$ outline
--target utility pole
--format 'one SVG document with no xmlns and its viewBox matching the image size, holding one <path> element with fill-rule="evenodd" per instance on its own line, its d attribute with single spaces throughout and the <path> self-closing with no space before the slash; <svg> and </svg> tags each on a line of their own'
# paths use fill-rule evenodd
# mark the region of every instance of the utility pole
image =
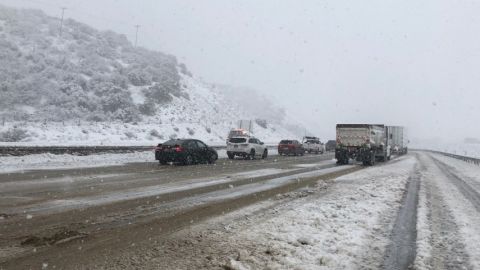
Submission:
<svg viewBox="0 0 480 270">
<path fill-rule="evenodd" d="M 137 47 L 138 36 L 138 32 L 140 27 L 140 25 L 135 25 L 136 30 L 135 41 L 135 47 Z"/>
<path fill-rule="evenodd" d="M 62 10 L 61 20 L 60 31 L 60 37 L 62 36 L 63 24 L 64 19 L 64 15 L 65 11 L 67 8 L 63 7 L 61 8 Z"/>
</svg>

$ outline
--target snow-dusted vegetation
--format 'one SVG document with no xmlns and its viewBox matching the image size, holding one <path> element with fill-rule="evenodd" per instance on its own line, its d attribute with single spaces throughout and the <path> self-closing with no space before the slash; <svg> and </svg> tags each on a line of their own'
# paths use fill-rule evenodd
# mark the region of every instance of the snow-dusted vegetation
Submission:
<svg viewBox="0 0 480 270">
<path fill-rule="evenodd" d="M 223 142 L 228 131 L 240 119 L 257 119 L 253 128 L 258 137 L 267 136 L 271 141 L 292 136 L 285 128 L 283 111 L 263 99 L 254 104 L 245 104 L 241 99 L 231 98 L 230 92 L 194 78 L 185 65 L 178 62 L 174 56 L 133 46 L 125 36 L 109 31 L 98 31 L 86 25 L 70 19 L 66 20 L 61 31 L 59 20 L 34 10 L 19 10 L 0 6 L 0 141 L 5 143 L 54 144 L 144 144 L 177 137 L 199 137 L 211 142 Z M 252 106 L 258 107 L 264 105 L 264 109 L 251 110 Z M 259 115 L 259 111 L 270 112 Z"/>
</svg>

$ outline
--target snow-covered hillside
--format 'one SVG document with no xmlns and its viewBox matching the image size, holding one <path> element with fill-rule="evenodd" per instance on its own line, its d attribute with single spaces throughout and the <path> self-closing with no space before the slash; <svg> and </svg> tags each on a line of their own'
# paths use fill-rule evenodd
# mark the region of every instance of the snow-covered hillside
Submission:
<svg viewBox="0 0 480 270">
<path fill-rule="evenodd" d="M 1 130 L 11 130 L 16 127 L 27 131 L 29 136 L 22 142 L 2 142 L 3 145 L 11 144 L 20 145 L 147 145 L 173 138 L 197 137 L 211 144 L 224 144 L 229 129 L 236 126 L 238 119 L 251 119 L 255 116 L 243 111 L 240 105 L 230 102 L 229 98 L 211 89 L 205 84 L 191 77 L 182 75 L 182 83 L 190 98 L 174 97 L 171 103 L 164 105 L 160 111 L 154 116 L 145 116 L 141 122 L 127 123 L 118 121 L 108 122 L 91 122 L 79 120 L 73 120 L 61 122 L 7 122 Z M 256 136 L 268 143 L 276 143 L 282 138 L 296 137 L 283 127 L 270 124 L 265 128 L 254 122 L 253 129 Z"/>
<path fill-rule="evenodd" d="M 66 19 L 61 33 L 58 19 L 46 16 L 42 11 L 20 10 L 0 6 L 0 144 L 37 145 L 146 145 L 173 138 L 195 137 L 213 144 L 224 143 L 228 130 L 236 126 L 239 120 L 254 120 L 254 134 L 266 143 L 274 143 L 283 138 L 295 138 L 291 123 L 284 123 L 281 109 L 270 103 L 264 108 L 254 110 L 239 99 L 232 96 L 230 92 L 195 78 L 174 56 L 135 47 L 124 36 L 108 31 L 101 32 L 81 23 Z M 259 114 L 264 109 L 273 112 Z"/>
</svg>

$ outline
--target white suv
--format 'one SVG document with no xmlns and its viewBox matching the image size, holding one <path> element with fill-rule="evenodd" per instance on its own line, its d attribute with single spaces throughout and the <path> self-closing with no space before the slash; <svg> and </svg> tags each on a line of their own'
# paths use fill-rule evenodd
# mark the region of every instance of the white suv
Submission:
<svg viewBox="0 0 480 270">
<path fill-rule="evenodd" d="M 267 158 L 268 154 L 267 147 L 261 141 L 256 138 L 252 137 L 233 137 L 228 140 L 227 145 L 227 154 L 229 159 L 234 159 L 237 155 L 245 158 L 254 159 L 257 157 L 261 157 L 263 159 Z"/>
<path fill-rule="evenodd" d="M 320 142 L 319 138 L 315 137 L 310 137 L 306 136 L 303 138 L 302 145 L 306 152 L 311 153 L 319 154 L 319 153 L 323 154 L 325 151 L 325 145 Z"/>
</svg>

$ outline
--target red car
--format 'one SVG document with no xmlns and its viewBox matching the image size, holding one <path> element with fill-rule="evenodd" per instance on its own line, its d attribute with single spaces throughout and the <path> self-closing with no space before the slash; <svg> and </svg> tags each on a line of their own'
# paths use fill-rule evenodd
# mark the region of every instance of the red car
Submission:
<svg viewBox="0 0 480 270">
<path fill-rule="evenodd" d="M 278 146 L 278 154 L 281 155 L 296 155 L 294 156 L 300 155 L 304 155 L 305 151 L 302 144 L 299 141 L 295 140 L 281 140 Z"/>
</svg>

